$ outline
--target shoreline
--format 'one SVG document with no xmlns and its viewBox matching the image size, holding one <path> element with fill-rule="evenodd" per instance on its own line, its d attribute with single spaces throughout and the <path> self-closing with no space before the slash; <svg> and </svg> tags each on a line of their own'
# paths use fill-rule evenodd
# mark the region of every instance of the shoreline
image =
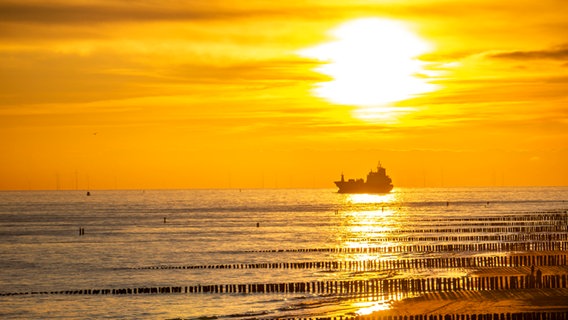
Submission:
<svg viewBox="0 0 568 320">
<path fill-rule="evenodd" d="M 378 311 L 364 317 L 391 316 L 429 315 L 450 314 L 501 314 L 523 312 L 549 312 L 568 311 L 568 289 L 562 288 L 560 289 L 521 289 L 490 291 L 469 291 L 428 293 L 419 297 L 409 298 L 394 302 L 390 310 Z"/>
<path fill-rule="evenodd" d="M 387 310 L 376 311 L 368 315 L 359 316 L 362 318 L 388 316 L 434 315 L 483 314 L 497 314 L 539 312 L 568 312 L 568 265 L 544 265 L 532 269 L 528 266 L 508 267 L 501 266 L 491 267 L 465 268 L 466 278 L 491 277 L 499 278 L 512 276 L 516 276 L 526 281 L 517 288 L 508 288 L 492 290 L 455 290 L 428 292 L 412 297 L 405 298 L 391 302 L 391 307 Z M 541 272 L 542 277 L 564 279 L 559 282 L 557 287 L 537 287 L 534 281 L 535 269 Z M 514 253 L 509 256 L 523 255 L 521 256 L 566 255 L 566 251 L 550 251 L 546 252 Z"/>
</svg>

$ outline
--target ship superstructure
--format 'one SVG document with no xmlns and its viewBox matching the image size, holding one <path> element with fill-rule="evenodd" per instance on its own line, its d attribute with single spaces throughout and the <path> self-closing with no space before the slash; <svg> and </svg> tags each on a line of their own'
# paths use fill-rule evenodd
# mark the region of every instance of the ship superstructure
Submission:
<svg viewBox="0 0 568 320">
<path fill-rule="evenodd" d="M 336 186 L 339 188 L 338 193 L 387 193 L 391 191 L 393 187 L 392 183 L 392 179 L 386 174 L 385 168 L 381 166 L 380 161 L 376 172 L 371 170 L 367 176 L 367 180 L 359 179 L 353 179 L 345 180 L 343 173 L 340 181 L 335 181 Z"/>
</svg>

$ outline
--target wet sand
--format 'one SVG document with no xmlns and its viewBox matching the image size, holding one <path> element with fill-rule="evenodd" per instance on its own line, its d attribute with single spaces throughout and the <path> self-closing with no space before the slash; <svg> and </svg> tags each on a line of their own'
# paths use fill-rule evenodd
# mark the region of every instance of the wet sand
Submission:
<svg viewBox="0 0 568 320">
<path fill-rule="evenodd" d="M 426 293 L 416 297 L 408 298 L 393 302 L 389 310 L 374 312 L 371 316 L 435 315 L 452 314 L 496 314 L 526 312 L 556 312 L 563 311 L 568 312 L 568 288 L 528 288 L 524 289 L 514 289 L 483 291 L 473 290 L 466 290 Z M 468 270 L 468 277 L 487 276 L 530 275 L 531 267 L 487 267 Z M 542 275 L 557 275 L 568 274 L 568 266 L 541 266 Z M 566 252 L 549 252 L 553 254 L 563 254 Z"/>
<path fill-rule="evenodd" d="M 398 315 L 463 314 L 474 314 L 528 312 L 568 311 L 568 289 L 518 289 L 514 290 L 490 291 L 471 291 L 451 292 L 429 293 L 419 297 L 406 299 L 401 301 L 394 302 L 391 310 L 375 312 L 373 316 Z"/>
</svg>

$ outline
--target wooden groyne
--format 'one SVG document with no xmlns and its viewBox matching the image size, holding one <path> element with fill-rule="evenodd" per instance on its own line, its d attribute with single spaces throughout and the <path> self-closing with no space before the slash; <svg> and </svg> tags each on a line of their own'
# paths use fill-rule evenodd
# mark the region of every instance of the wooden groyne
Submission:
<svg viewBox="0 0 568 320">
<path fill-rule="evenodd" d="M 568 320 L 568 311 L 542 311 L 540 312 L 525 312 L 503 313 L 489 313 L 467 314 L 427 314 L 405 315 L 367 315 L 363 316 L 331 317 L 297 318 L 276 318 L 279 320 Z"/>
<path fill-rule="evenodd" d="M 568 254 L 562 254 L 525 255 L 505 256 L 450 257 L 426 258 L 420 258 L 389 260 L 339 261 L 282 262 L 266 263 L 238 264 L 196 265 L 179 266 L 165 265 L 134 268 L 135 269 L 148 269 L 152 270 L 169 269 L 283 269 L 314 269 L 356 271 L 374 271 L 399 269 L 448 268 L 467 268 L 490 267 L 513 267 L 568 266 Z"/>
<path fill-rule="evenodd" d="M 516 225 L 504 226 L 498 226 L 490 225 L 486 226 L 464 225 L 459 226 L 451 225 L 429 226 L 410 226 L 398 228 L 394 228 L 391 230 L 382 230 L 380 234 L 400 234 L 401 232 L 414 234 L 419 233 L 467 233 L 516 233 L 520 232 L 529 233 L 565 232 L 568 232 L 568 225 L 564 224 L 544 225 L 522 225 L 514 224 Z"/>
<path fill-rule="evenodd" d="M 548 213 L 536 212 L 532 214 L 491 216 L 465 217 L 422 217 L 415 221 L 408 222 L 403 225 L 398 225 L 390 230 L 382 230 L 380 234 L 393 234 L 398 235 L 402 234 L 449 233 L 463 234 L 464 233 L 497 233 L 501 234 L 506 233 L 517 233 L 521 232 L 525 234 L 536 233 L 564 232 L 568 231 L 568 210 L 562 210 L 561 213 Z"/>
<path fill-rule="evenodd" d="M 444 217 L 429 217 L 421 218 L 421 221 L 432 221 L 447 222 L 452 221 L 456 222 L 479 221 L 494 221 L 498 222 L 503 221 L 535 221 L 540 222 L 547 221 L 556 222 L 554 221 L 563 222 L 568 222 L 568 210 L 561 209 L 556 211 L 547 211 L 527 212 L 501 215 L 484 216 L 458 217 L 454 216 Z"/>
<path fill-rule="evenodd" d="M 445 292 L 466 290 L 483 291 L 526 289 L 563 289 L 568 288 L 568 274 L 535 275 L 516 276 L 446 277 L 414 279 L 405 278 L 399 279 L 332 280 L 305 282 L 270 283 L 228 284 L 194 285 L 190 286 L 142 287 L 127 288 L 67 290 L 59 291 L 38 291 L 18 293 L 0 293 L 0 296 L 25 295 L 105 295 L 168 294 L 271 294 L 275 293 L 284 294 L 307 293 L 326 295 L 347 295 L 351 296 L 364 295 L 374 296 L 419 294 L 431 292 Z"/>
<path fill-rule="evenodd" d="M 422 235 L 418 236 L 405 234 L 388 236 L 379 235 L 375 237 L 355 237 L 346 239 L 347 241 L 356 242 L 440 242 L 482 242 L 505 241 L 509 242 L 544 241 L 555 241 L 568 240 L 568 233 L 512 233 L 510 234 L 493 234 L 471 235 L 456 235 L 432 236 Z"/>
<path fill-rule="evenodd" d="M 496 242 L 474 243 L 457 243 L 435 244 L 420 244 L 374 247 L 359 247 L 311 248 L 289 249 L 273 249 L 245 251 L 246 253 L 289 252 L 324 252 L 331 253 L 354 254 L 361 253 L 365 254 L 372 253 L 386 253 L 409 252 L 427 252 L 470 251 L 478 252 L 489 251 L 497 252 L 524 251 L 564 251 L 568 250 L 568 241 L 539 241 L 537 242 Z"/>
</svg>

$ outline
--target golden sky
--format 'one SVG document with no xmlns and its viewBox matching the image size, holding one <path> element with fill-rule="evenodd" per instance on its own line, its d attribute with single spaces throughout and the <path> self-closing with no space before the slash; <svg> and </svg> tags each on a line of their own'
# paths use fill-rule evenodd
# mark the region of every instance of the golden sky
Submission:
<svg viewBox="0 0 568 320">
<path fill-rule="evenodd" d="M 477 0 L 359 1 L 310 0 L 298 1 L 169 0 L 149 1 L 99 0 L 0 0 L 0 189 L 99 189 L 332 187 L 342 172 L 348 177 L 363 177 L 380 160 L 396 186 L 436 186 L 568 185 L 568 0 L 512 1 Z"/>
</svg>

